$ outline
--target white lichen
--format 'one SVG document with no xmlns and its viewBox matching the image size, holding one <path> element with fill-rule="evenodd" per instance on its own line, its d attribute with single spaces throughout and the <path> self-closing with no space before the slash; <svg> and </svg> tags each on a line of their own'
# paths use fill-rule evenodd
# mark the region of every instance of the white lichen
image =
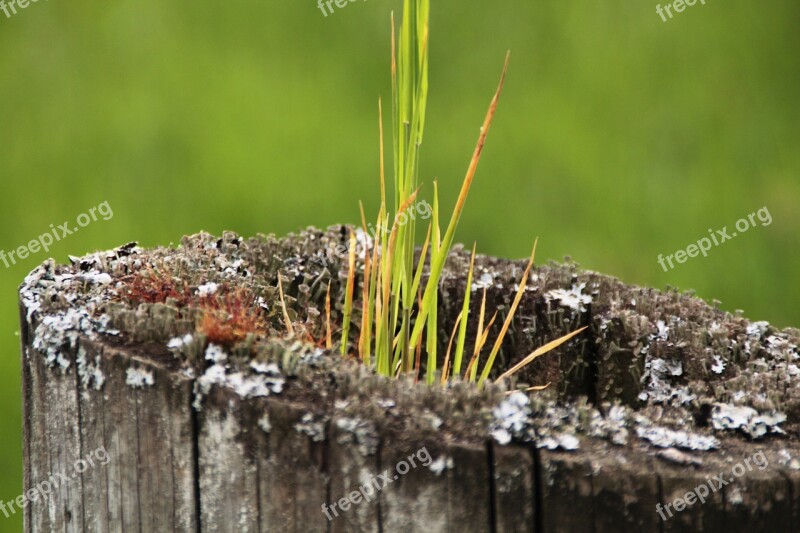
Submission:
<svg viewBox="0 0 800 533">
<path fill-rule="evenodd" d="M 360 453 L 364 456 L 374 455 L 377 452 L 379 441 L 378 433 L 374 423 L 365 421 L 359 418 L 347 417 L 343 417 L 336 420 L 336 427 L 342 432 L 337 440 L 339 443 L 348 445 L 355 442 Z"/>
<path fill-rule="evenodd" d="M 188 334 L 178 337 L 174 337 L 169 340 L 167 344 L 167 347 L 172 350 L 178 350 L 189 344 L 193 342 L 193 334 Z"/>
<path fill-rule="evenodd" d="M 787 449 L 783 449 L 778 452 L 778 459 L 780 464 L 792 470 L 800 470 L 800 457 L 793 456 Z"/>
<path fill-rule="evenodd" d="M 271 432 L 272 428 L 268 413 L 265 413 L 258 421 L 258 425 L 261 430 L 268 434 Z"/>
<path fill-rule="evenodd" d="M 471 288 L 471 292 L 475 292 L 481 289 L 487 288 L 491 287 L 494 283 L 494 276 L 489 271 L 484 271 L 481 275 L 474 280 Z"/>
<path fill-rule="evenodd" d="M 212 282 L 208 282 L 199 286 L 196 293 L 199 297 L 207 297 L 212 295 L 216 293 L 219 287 L 218 283 Z"/>
<path fill-rule="evenodd" d="M 80 279 L 92 283 L 104 285 L 112 283 L 113 279 L 108 273 L 102 272 L 95 271 L 91 272 L 80 274 Z"/>
<path fill-rule="evenodd" d="M 294 427 L 297 432 L 307 435 L 315 442 L 321 442 L 325 440 L 325 420 L 317 418 L 311 413 L 306 413 Z"/>
<path fill-rule="evenodd" d="M 520 391 L 515 391 L 510 394 L 497 406 L 493 410 L 493 423 L 490 429 L 490 433 L 495 440 L 502 445 L 508 445 L 514 437 L 521 437 L 528 424 L 528 419 L 531 413 L 530 405 L 530 401 L 527 395 Z"/>
<path fill-rule="evenodd" d="M 277 364 L 273 363 L 266 364 L 256 361 L 252 361 L 250 364 L 250 368 L 257 373 L 261 374 L 274 375 L 272 376 L 280 375 L 280 369 Z"/>
<path fill-rule="evenodd" d="M 570 308 L 578 312 L 586 312 L 586 306 L 592 302 L 592 296 L 583 294 L 582 292 L 586 285 L 584 282 L 578 285 L 573 285 L 571 289 L 567 290 L 563 289 L 554 289 L 545 294 L 546 300 L 559 300 L 562 305 Z"/>
<path fill-rule="evenodd" d="M 268 376 L 245 373 L 240 371 L 229 372 L 223 364 L 217 363 L 208 368 L 195 382 L 194 389 L 195 398 L 192 406 L 197 410 L 201 410 L 202 400 L 210 391 L 213 386 L 223 387 L 232 390 L 239 396 L 244 399 L 267 396 L 281 393 L 286 380 L 281 376 Z"/>
<path fill-rule="evenodd" d="M 537 447 L 552 450 L 560 449 L 568 451 L 573 451 L 580 448 L 580 441 L 574 434 L 568 433 L 552 433 L 538 439 L 536 443 Z"/>
<path fill-rule="evenodd" d="M 206 349 L 205 354 L 205 359 L 215 364 L 220 364 L 226 362 L 228 357 L 223 348 L 210 342 Z"/>
<path fill-rule="evenodd" d="M 430 471 L 437 475 L 441 475 L 446 469 L 453 469 L 454 466 L 454 462 L 452 458 L 445 455 L 439 457 L 430 463 L 428 467 Z"/>
<path fill-rule="evenodd" d="M 738 430 L 757 440 L 769 433 L 776 433 L 781 434 L 784 432 L 777 426 L 786 421 L 786 414 L 779 412 L 760 414 L 750 406 L 738 406 L 720 403 L 714 406 L 711 417 L 713 427 L 717 430 Z"/>
<path fill-rule="evenodd" d="M 69 357 L 65 350 L 74 349 L 81 333 L 89 334 L 92 330 L 91 318 L 86 310 L 70 308 L 66 311 L 42 317 L 41 323 L 35 328 L 32 347 L 44 355 L 46 364 L 50 367 L 57 365 L 64 371 L 68 369 L 71 363 Z"/>
<path fill-rule="evenodd" d="M 726 368 L 725 361 L 718 355 L 714 355 L 713 358 L 714 363 L 711 367 L 712 372 L 716 374 L 722 374 Z"/>
<path fill-rule="evenodd" d="M 79 378 L 83 387 L 87 389 L 92 387 L 96 390 L 101 390 L 106 380 L 105 376 L 100 369 L 100 355 L 96 356 L 93 363 L 88 361 L 88 354 L 81 345 L 78 349 L 78 355 L 76 360 L 77 364 Z"/>
<path fill-rule="evenodd" d="M 156 383 L 152 372 L 147 370 L 136 367 L 129 367 L 126 372 L 126 384 L 134 388 L 144 388 L 153 386 Z"/>
<path fill-rule="evenodd" d="M 760 339 L 766 332 L 769 328 L 770 324 L 766 321 L 757 321 L 759 322 L 754 322 L 748 325 L 746 329 L 746 332 L 748 336 L 753 338 Z"/>
<path fill-rule="evenodd" d="M 665 427 L 652 424 L 650 421 L 640 416 L 636 418 L 638 423 L 636 430 L 638 437 L 649 442 L 656 447 L 665 448 L 679 448 L 689 450 L 706 451 L 718 448 L 720 444 L 719 440 L 712 436 L 703 435 L 683 430 L 673 430 Z"/>
</svg>

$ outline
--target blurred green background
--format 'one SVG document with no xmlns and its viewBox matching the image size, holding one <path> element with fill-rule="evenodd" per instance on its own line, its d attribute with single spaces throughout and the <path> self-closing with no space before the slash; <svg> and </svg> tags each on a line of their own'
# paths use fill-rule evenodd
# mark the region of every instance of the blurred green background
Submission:
<svg viewBox="0 0 800 533">
<path fill-rule="evenodd" d="M 705 0 L 663 23 L 651 1 L 553 2 L 506 0 L 470 4 L 433 0 L 431 36 L 431 94 L 421 173 L 429 199 L 433 177 L 439 177 L 444 206 L 452 206 L 508 48 L 513 53 L 507 87 L 456 240 L 478 243 L 480 252 L 512 257 L 526 256 L 535 237 L 540 236 L 539 259 L 572 257 L 584 267 L 612 274 L 632 283 L 696 289 L 701 296 L 780 326 L 799 325 L 800 121 L 800 4 L 795 1 Z M 0 499 L 7 501 L 21 493 L 21 419 L 16 288 L 26 273 L 50 255 L 58 260 L 134 240 L 146 246 L 168 244 L 198 230 L 284 233 L 305 227 L 357 221 L 359 198 L 373 214 L 377 209 L 377 98 L 389 98 L 389 14 L 401 0 L 355 2 L 325 18 L 312 0 L 285 2 L 197 2 L 181 5 L 148 0 L 68 3 L 56 0 L 33 4 L 10 19 L 0 12 L 0 248 L 9 251 L 106 200 L 114 210 L 112 220 L 95 222 L 57 244 L 48 255 L 41 252 L 8 269 L 0 263 L 2 344 L 0 401 L 5 415 L 0 451 Z M 766 205 L 774 220 L 666 273 L 657 265 L 658 254 L 670 254 Z M 0 531 L 19 529 L 19 518 L 0 518 Z"/>
</svg>

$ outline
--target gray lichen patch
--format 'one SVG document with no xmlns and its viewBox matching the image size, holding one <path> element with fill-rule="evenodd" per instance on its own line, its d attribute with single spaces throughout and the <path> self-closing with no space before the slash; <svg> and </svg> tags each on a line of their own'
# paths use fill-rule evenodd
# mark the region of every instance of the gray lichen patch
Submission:
<svg viewBox="0 0 800 533">
<path fill-rule="evenodd" d="M 295 425 L 295 430 L 308 436 L 315 442 L 323 442 L 326 438 L 326 426 L 327 420 L 322 417 L 318 417 L 311 413 L 308 413 L 302 416 L 302 420 Z"/>
<path fill-rule="evenodd" d="M 679 448 L 689 450 L 706 451 L 718 448 L 720 444 L 718 439 L 712 436 L 698 434 L 690 431 L 682 430 L 674 430 L 664 427 L 651 424 L 649 420 L 645 418 L 641 418 L 636 429 L 637 435 L 641 438 L 660 448 Z"/>
<path fill-rule="evenodd" d="M 105 376 L 101 369 L 101 363 L 100 356 L 95 356 L 93 361 L 89 358 L 86 350 L 83 346 L 79 346 L 76 360 L 78 369 L 78 374 L 81 384 L 85 388 L 94 388 L 94 390 L 101 390 L 105 382 Z"/>
<path fill-rule="evenodd" d="M 759 414 L 755 409 L 748 407 L 717 404 L 713 409 L 711 417 L 714 429 L 721 430 L 739 430 L 755 440 L 769 433 L 775 433 L 782 434 L 783 432 L 778 426 L 786 421 L 786 415 L 782 413 Z"/>
<path fill-rule="evenodd" d="M 141 388 L 152 387 L 155 383 L 155 379 L 153 374 L 151 371 L 135 367 L 129 367 L 126 372 L 126 384 L 134 388 Z"/>
<path fill-rule="evenodd" d="M 472 384 L 453 382 L 444 387 L 429 387 L 410 378 L 386 380 L 363 366 L 321 348 L 325 294 L 330 287 L 334 329 L 340 321 L 344 253 L 348 230 L 342 226 L 323 231 L 312 229 L 280 239 L 268 235 L 245 239 L 228 232 L 219 239 L 205 233 L 183 238 L 180 246 L 145 250 L 132 245 L 71 260 L 71 265 L 43 264 L 28 276 L 19 293 L 34 352 L 63 373 L 75 370 L 68 354 L 85 338 L 131 349 L 194 379 L 194 405 L 199 411 L 214 389 L 227 389 L 243 402 L 268 401 L 275 394 L 307 407 L 308 419 L 299 423 L 297 430 L 317 439 L 331 422 L 365 454 L 375 453 L 379 435 L 483 442 L 489 437 L 500 443 L 531 442 L 544 449 L 578 450 L 587 439 L 602 440 L 620 448 L 641 445 L 698 451 L 719 447 L 723 435 L 750 439 L 796 437 L 800 413 L 800 331 L 780 331 L 763 322 L 752 322 L 709 305 L 691 294 L 629 286 L 611 277 L 580 269 L 574 264 L 550 264 L 535 268 L 497 360 L 498 373 L 546 342 L 586 325 L 589 329 L 577 338 L 535 362 L 511 382 L 477 390 Z M 486 292 L 488 316 L 499 315 L 490 341 L 505 319 L 525 262 L 476 257 L 473 302 Z M 441 354 L 461 305 L 470 253 L 456 246 L 441 277 L 439 335 Z M 77 371 L 86 389 L 103 388 L 102 359 L 89 360 L 78 348 Z M 226 331 L 225 314 L 244 310 L 252 314 L 251 329 Z M 297 335 L 288 340 L 277 295 L 278 276 L 286 293 L 286 304 Z M 468 316 L 468 353 L 477 328 L 477 312 Z M 130 387 L 153 385 L 133 367 Z M 210 301 L 222 315 L 218 325 L 206 323 Z M 507 392 L 548 383 L 550 389 L 539 393 Z M 224 302 L 239 289 L 253 300 Z M 257 417 L 251 422 L 267 432 L 270 420 Z M 353 317 L 353 339 L 359 334 L 358 310 Z"/>
</svg>

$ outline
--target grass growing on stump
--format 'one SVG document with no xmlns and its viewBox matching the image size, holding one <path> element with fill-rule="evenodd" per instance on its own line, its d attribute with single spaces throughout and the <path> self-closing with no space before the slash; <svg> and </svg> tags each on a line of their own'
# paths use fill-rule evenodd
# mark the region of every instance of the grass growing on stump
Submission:
<svg viewBox="0 0 800 533">
<path fill-rule="evenodd" d="M 402 21 L 397 32 L 393 14 L 391 19 L 392 139 L 395 217 L 390 227 L 386 191 L 383 115 L 382 105 L 379 99 L 379 143 L 380 205 L 372 251 L 365 247 L 362 289 L 362 312 L 359 339 L 351 349 L 350 330 L 354 301 L 356 236 L 351 230 L 349 237 L 348 271 L 340 348 L 343 357 L 353 353 L 365 364 L 373 364 L 378 373 L 387 377 L 413 372 L 419 377 L 423 339 L 426 353 L 426 382 L 434 385 L 438 371 L 443 385 L 450 379 L 462 379 L 482 385 L 488 378 L 525 289 L 535 255 L 535 245 L 510 310 L 479 376 L 480 352 L 492 323 L 484 331 L 482 311 L 474 352 L 467 370 L 462 376 L 466 331 L 469 313 L 474 247 L 461 313 L 457 321 L 458 338 L 451 362 L 451 351 L 457 328 L 452 333 L 442 368 L 438 368 L 437 343 L 438 292 L 442 271 L 453 244 L 456 229 L 469 193 L 498 104 L 507 72 L 510 54 L 507 54 L 498 87 L 487 112 L 456 203 L 445 230 L 441 232 L 438 188 L 434 180 L 432 217 L 417 265 L 414 265 L 415 252 L 416 220 L 406 215 L 420 192 L 419 167 L 420 151 L 424 134 L 428 89 L 429 0 L 404 0 Z M 546 345 L 523 360 L 515 371 L 542 354 L 541 350 L 549 351 L 576 335 L 580 330 Z M 426 262 L 429 267 L 427 280 L 421 284 L 423 269 Z M 361 221 L 366 236 L 366 218 L 361 205 Z"/>
</svg>

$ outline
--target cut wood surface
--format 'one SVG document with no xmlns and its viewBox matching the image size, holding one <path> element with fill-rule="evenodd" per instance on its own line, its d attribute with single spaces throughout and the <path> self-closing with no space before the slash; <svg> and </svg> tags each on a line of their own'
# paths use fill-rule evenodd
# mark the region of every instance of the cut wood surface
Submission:
<svg viewBox="0 0 800 533">
<path fill-rule="evenodd" d="M 285 239 L 194 236 L 177 249 L 143 250 L 130 246 L 76 260 L 71 266 L 43 265 L 28 277 L 21 291 L 25 490 L 31 497 L 24 507 L 25 531 L 298 531 L 344 532 L 531 531 L 800 531 L 800 443 L 798 439 L 797 330 L 780 330 L 720 311 L 689 294 L 640 288 L 568 264 L 537 267 L 497 363 L 501 372 L 553 337 L 588 324 L 586 333 L 530 367 L 518 380 L 477 390 L 466 383 L 431 388 L 408 379 L 386 381 L 360 365 L 302 340 L 286 338 L 272 297 L 278 274 L 283 276 L 291 317 L 317 340 L 321 302 L 329 281 L 337 295 L 339 262 L 298 266 L 297 258 L 312 255 L 308 247 L 341 242 L 346 232 L 313 230 Z M 263 283 L 269 338 L 243 340 L 247 346 L 214 347 L 197 329 L 198 312 L 174 299 L 134 305 L 121 296 L 137 270 L 165 259 L 186 276 L 187 295 L 204 283 Z M 475 278 L 487 284 L 489 306 L 503 318 L 521 263 L 478 257 Z M 440 328 L 449 332 L 460 309 L 467 254 L 456 249 L 443 277 Z M 542 393 L 509 393 L 510 388 L 551 383 Z"/>
</svg>

